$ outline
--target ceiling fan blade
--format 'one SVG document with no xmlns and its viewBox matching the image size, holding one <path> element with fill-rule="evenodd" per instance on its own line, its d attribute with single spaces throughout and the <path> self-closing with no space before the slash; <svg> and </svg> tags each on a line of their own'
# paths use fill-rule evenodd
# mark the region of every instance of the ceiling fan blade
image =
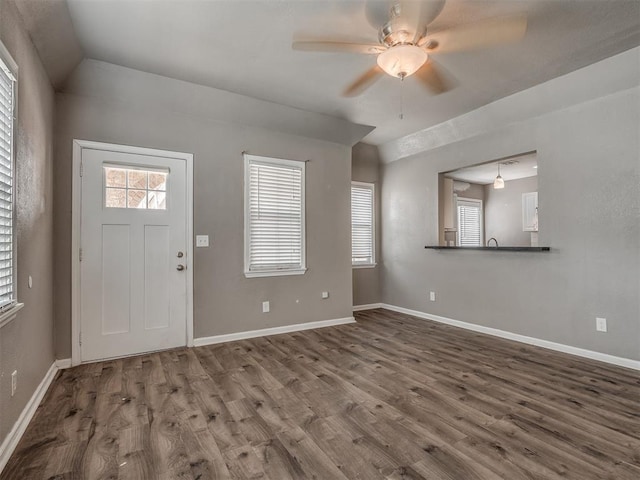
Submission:
<svg viewBox="0 0 640 480">
<path fill-rule="evenodd" d="M 379 44 L 363 44 L 333 41 L 294 41 L 291 47 L 295 50 L 302 51 L 331 52 L 367 54 L 377 54 L 387 49 Z"/>
<path fill-rule="evenodd" d="M 368 70 L 347 87 L 343 93 L 343 96 L 347 97 L 351 97 L 356 96 L 362 93 L 380 78 L 384 73 L 382 69 L 377 65 Z"/>
<path fill-rule="evenodd" d="M 418 45 L 426 48 L 429 53 L 443 53 L 478 49 L 500 44 L 519 41 L 525 36 L 527 25 L 527 19 L 523 16 L 490 19 L 463 26 L 432 33 L 427 35 L 421 39 Z"/>
<path fill-rule="evenodd" d="M 446 74 L 443 69 L 439 66 L 430 58 L 414 75 L 425 86 L 434 94 L 440 94 L 450 90 L 454 87 L 454 82 L 450 80 L 450 75 Z"/>
</svg>

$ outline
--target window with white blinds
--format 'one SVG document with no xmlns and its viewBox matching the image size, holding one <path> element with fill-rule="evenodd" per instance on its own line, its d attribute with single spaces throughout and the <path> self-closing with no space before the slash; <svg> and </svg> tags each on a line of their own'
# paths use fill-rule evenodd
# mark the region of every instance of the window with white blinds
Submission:
<svg viewBox="0 0 640 480">
<path fill-rule="evenodd" d="M 374 185 L 369 183 L 356 182 L 352 182 L 351 193 L 352 249 L 352 266 L 371 266 L 375 265 L 374 223 Z"/>
<path fill-rule="evenodd" d="M 14 193 L 14 164 L 13 160 L 15 100 L 16 77 L 0 54 L 0 310 L 9 309 L 16 301 L 14 291 L 14 240 L 13 217 Z"/>
<path fill-rule="evenodd" d="M 245 273 L 246 277 L 302 274 L 306 271 L 305 255 L 305 162 L 268 158 L 245 154 Z"/>
<path fill-rule="evenodd" d="M 457 205 L 458 233 L 458 246 L 482 246 L 483 228 L 482 201 L 473 199 L 469 199 L 457 198 Z"/>
</svg>

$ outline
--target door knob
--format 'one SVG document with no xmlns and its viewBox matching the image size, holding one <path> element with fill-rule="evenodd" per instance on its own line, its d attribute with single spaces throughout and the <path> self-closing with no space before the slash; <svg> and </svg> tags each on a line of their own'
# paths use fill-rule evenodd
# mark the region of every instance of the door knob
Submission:
<svg viewBox="0 0 640 480">
<path fill-rule="evenodd" d="M 177 266 L 177 270 L 180 271 L 181 271 L 185 270 L 185 266 L 181 264 Z"/>
</svg>

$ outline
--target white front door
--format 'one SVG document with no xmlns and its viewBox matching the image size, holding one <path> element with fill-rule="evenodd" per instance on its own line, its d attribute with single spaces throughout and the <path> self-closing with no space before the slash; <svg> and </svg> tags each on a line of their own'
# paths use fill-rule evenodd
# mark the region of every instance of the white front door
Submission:
<svg viewBox="0 0 640 480">
<path fill-rule="evenodd" d="M 81 150 L 80 307 L 80 354 L 82 362 L 134 354 L 187 345 L 187 279 L 186 272 L 188 248 L 187 229 L 186 161 L 182 159 L 87 148 Z"/>
</svg>

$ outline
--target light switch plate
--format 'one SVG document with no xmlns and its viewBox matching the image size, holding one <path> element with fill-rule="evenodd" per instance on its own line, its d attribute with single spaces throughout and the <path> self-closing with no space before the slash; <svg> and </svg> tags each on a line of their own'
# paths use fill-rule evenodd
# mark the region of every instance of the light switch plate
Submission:
<svg viewBox="0 0 640 480">
<path fill-rule="evenodd" d="M 196 235 L 196 247 L 209 247 L 209 236 L 207 235 Z"/>
</svg>

